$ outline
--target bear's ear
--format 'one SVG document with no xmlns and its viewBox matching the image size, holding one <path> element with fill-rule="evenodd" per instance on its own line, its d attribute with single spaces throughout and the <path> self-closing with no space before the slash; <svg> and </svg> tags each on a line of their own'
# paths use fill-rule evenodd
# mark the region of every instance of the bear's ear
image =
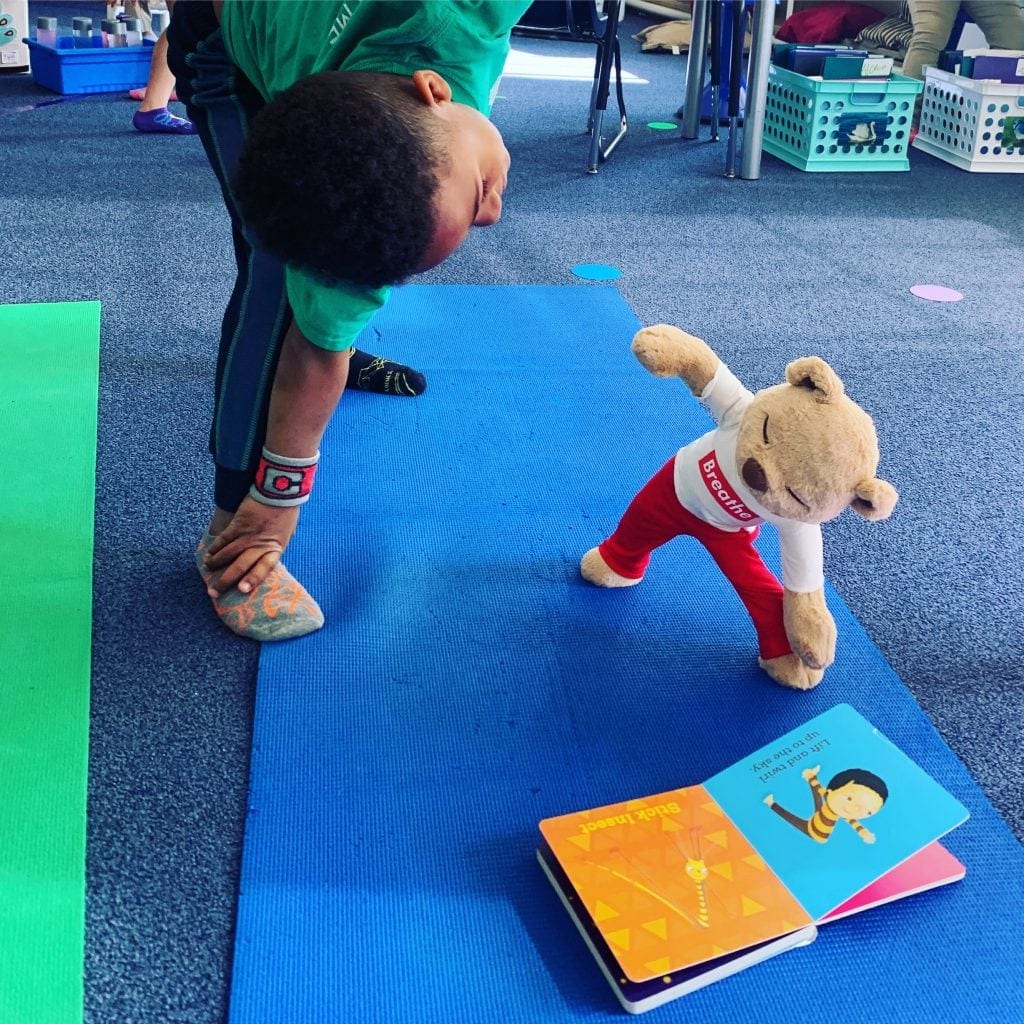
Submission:
<svg viewBox="0 0 1024 1024">
<path fill-rule="evenodd" d="M 853 499 L 850 504 L 851 508 L 865 518 L 871 521 L 878 521 L 887 518 L 892 512 L 898 500 L 898 493 L 894 487 L 886 481 L 876 478 L 871 478 L 860 483 L 856 486 Z"/>
<path fill-rule="evenodd" d="M 792 385 L 810 390 L 815 392 L 815 399 L 820 403 L 828 403 L 838 399 L 845 393 L 842 381 L 832 368 L 821 357 L 812 356 L 796 359 L 786 367 L 786 380 Z"/>
</svg>

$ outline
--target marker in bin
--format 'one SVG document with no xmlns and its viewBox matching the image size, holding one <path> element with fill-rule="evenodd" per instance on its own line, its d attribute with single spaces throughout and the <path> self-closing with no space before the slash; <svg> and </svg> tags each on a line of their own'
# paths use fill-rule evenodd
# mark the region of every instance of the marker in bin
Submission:
<svg viewBox="0 0 1024 1024">
<path fill-rule="evenodd" d="M 36 22 L 36 41 L 40 44 L 55 48 L 57 47 L 58 31 L 58 22 L 56 17 L 37 17 Z"/>
<path fill-rule="evenodd" d="M 113 20 L 103 20 L 103 46 L 115 48 L 127 46 L 127 27 L 124 22 Z"/>
<path fill-rule="evenodd" d="M 92 48 L 92 19 L 87 17 L 79 17 L 72 18 L 72 35 L 75 48 Z"/>
<path fill-rule="evenodd" d="M 123 19 L 126 29 L 126 45 L 131 46 L 142 46 L 142 27 L 141 20 L 136 18 Z"/>
</svg>

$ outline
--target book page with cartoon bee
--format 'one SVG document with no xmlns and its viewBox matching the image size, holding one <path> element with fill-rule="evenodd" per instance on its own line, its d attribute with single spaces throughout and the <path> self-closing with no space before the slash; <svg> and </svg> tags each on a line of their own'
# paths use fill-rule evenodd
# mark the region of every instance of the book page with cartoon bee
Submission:
<svg viewBox="0 0 1024 1024">
<path fill-rule="evenodd" d="M 849 705 L 838 705 L 707 781 L 706 788 L 816 921 L 968 818 L 968 810 Z"/>
<path fill-rule="evenodd" d="M 544 820 L 539 824 L 542 834 L 568 876 L 579 897 L 629 979 L 641 982 L 695 965 L 793 931 L 810 923 L 810 918 L 703 787 L 697 786 Z"/>
</svg>

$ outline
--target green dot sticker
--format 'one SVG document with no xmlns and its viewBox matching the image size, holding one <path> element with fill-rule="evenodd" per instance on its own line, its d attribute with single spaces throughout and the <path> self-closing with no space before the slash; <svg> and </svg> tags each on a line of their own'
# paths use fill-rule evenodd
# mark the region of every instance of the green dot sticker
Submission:
<svg viewBox="0 0 1024 1024">
<path fill-rule="evenodd" d="M 677 129 L 679 126 L 676 122 L 657 121 L 647 122 L 647 127 L 653 130 L 662 131 L 669 131 Z"/>
</svg>

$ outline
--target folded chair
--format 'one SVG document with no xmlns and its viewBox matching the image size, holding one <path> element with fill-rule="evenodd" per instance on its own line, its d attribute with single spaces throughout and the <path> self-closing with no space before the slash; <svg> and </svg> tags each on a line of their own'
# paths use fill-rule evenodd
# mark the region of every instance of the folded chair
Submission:
<svg viewBox="0 0 1024 1024">
<path fill-rule="evenodd" d="M 597 49 L 593 84 L 589 108 L 587 130 L 591 137 L 587 168 L 588 173 L 597 173 L 599 164 L 608 158 L 627 131 L 627 122 L 621 76 L 621 58 L 618 33 L 621 11 L 621 0 L 535 0 L 514 29 L 514 34 L 538 38 L 550 38 L 593 43 Z M 610 92 L 610 77 L 613 63 L 616 75 L 616 95 L 619 112 L 617 133 L 609 140 L 605 140 L 603 123 Z"/>
</svg>

